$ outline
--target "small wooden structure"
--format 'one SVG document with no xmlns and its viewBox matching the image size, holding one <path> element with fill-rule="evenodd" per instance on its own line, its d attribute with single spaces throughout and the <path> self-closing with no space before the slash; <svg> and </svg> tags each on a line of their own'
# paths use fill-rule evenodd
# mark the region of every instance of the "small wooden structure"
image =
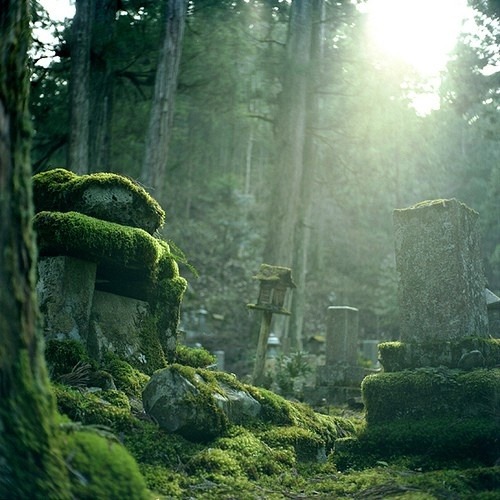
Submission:
<svg viewBox="0 0 500 500">
<path fill-rule="evenodd" d="M 266 353 L 272 317 L 272 313 L 279 314 L 290 315 L 291 313 L 285 308 L 287 289 L 297 288 L 291 277 L 291 269 L 285 267 L 262 264 L 258 272 L 253 278 L 260 280 L 260 286 L 258 299 L 256 304 L 248 304 L 247 307 L 251 309 L 257 309 L 263 311 L 255 362 L 252 380 L 254 385 L 262 385 L 263 379 Z"/>
</svg>

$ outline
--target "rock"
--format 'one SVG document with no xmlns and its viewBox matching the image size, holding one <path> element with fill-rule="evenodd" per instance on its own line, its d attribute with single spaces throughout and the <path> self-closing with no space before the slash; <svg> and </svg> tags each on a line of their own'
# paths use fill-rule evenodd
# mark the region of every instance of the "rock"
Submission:
<svg viewBox="0 0 500 500">
<path fill-rule="evenodd" d="M 477 350 L 472 350 L 462 355 L 458 363 L 458 368 L 465 370 L 471 370 L 476 368 L 480 368 L 484 367 L 485 363 L 485 359 L 481 351 Z"/>
<path fill-rule="evenodd" d="M 212 439 L 222 434 L 227 427 L 228 423 L 241 423 L 250 418 L 258 417 L 262 406 L 249 394 L 243 390 L 230 387 L 226 382 L 207 382 L 199 371 L 182 369 L 186 374 L 181 373 L 180 365 L 172 365 L 166 368 L 155 372 L 143 392 L 143 403 L 145 412 L 155 420 L 161 428 L 169 432 L 176 432 L 193 441 L 204 441 Z M 186 375 L 189 371 L 189 379 Z"/>
<path fill-rule="evenodd" d="M 59 168 L 37 174 L 33 178 L 33 189 L 36 212 L 45 211 L 58 211 L 62 212 L 75 211 L 103 220 L 142 229 L 152 234 L 163 225 L 165 213 L 158 203 L 137 183 L 123 176 L 110 173 L 98 173 L 79 176 L 64 169 Z"/>
</svg>

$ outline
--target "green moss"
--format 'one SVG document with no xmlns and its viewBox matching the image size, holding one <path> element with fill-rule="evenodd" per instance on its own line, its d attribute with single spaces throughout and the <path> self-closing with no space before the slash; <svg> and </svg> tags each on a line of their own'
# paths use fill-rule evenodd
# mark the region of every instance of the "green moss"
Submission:
<svg viewBox="0 0 500 500">
<path fill-rule="evenodd" d="M 500 364 L 500 339 L 477 337 L 468 337 L 444 342 L 424 342 L 416 344 L 397 342 L 387 342 L 379 344 L 379 350 L 381 362 L 386 373 L 425 366 L 445 366 L 451 368 L 458 368 L 461 355 L 474 350 L 479 350 L 483 355 L 485 362 L 485 367 L 493 367 Z"/>
<path fill-rule="evenodd" d="M 33 178 L 33 190 L 36 213 L 44 210 L 66 212 L 74 209 L 75 203 L 80 201 L 84 192 L 91 187 L 109 188 L 118 187 L 124 188 L 132 196 L 131 205 L 132 211 L 140 206 L 156 223 L 155 230 L 163 225 L 165 218 L 165 213 L 158 203 L 139 185 L 126 177 L 110 173 L 99 173 L 79 176 L 69 171 L 59 168 L 37 174 Z M 95 217 L 102 218 L 109 215 L 94 207 L 93 212 L 88 214 Z"/>
<path fill-rule="evenodd" d="M 368 376 L 363 380 L 362 390 L 366 411 L 366 417 L 368 425 L 390 422 L 406 419 L 416 419 L 442 417 L 447 419 L 494 415 L 499 413 L 500 369 L 480 369 L 469 372 L 442 368 L 423 368 Z"/>
<path fill-rule="evenodd" d="M 72 421 L 79 422 L 86 425 L 103 425 L 117 430 L 121 430 L 129 428 L 133 421 L 130 411 L 130 407 L 121 396 L 117 396 L 116 391 L 103 391 L 95 393 L 79 390 L 58 384 L 53 384 L 54 392 L 56 396 L 58 408 L 60 412 L 69 417 Z"/>
<path fill-rule="evenodd" d="M 45 349 L 45 357 L 49 370 L 50 375 L 53 380 L 57 380 L 62 375 L 70 373 L 77 364 L 82 363 L 92 363 L 92 362 L 86 350 L 81 342 L 74 340 L 57 340 L 51 339 L 46 342 Z"/>
<path fill-rule="evenodd" d="M 128 363 L 112 353 L 107 353 L 104 357 L 102 363 L 102 367 L 111 374 L 117 388 L 129 396 L 137 398 L 141 398 L 143 388 L 149 380 L 149 377 L 135 368 L 134 368 Z"/>
<path fill-rule="evenodd" d="M 144 230 L 125 226 L 111 222 L 104 221 L 76 212 L 52 212 L 44 211 L 37 214 L 34 219 L 34 226 L 37 232 L 37 239 L 40 256 L 67 255 L 99 263 L 108 261 L 116 266 L 133 269 L 153 269 L 167 248 Z"/>
<path fill-rule="evenodd" d="M 373 466 L 380 461 L 392 461 L 401 457 L 411 457 L 406 460 L 415 468 L 434 469 L 450 467 L 456 467 L 461 463 L 469 463 L 487 465 L 493 464 L 500 452 L 500 425 L 492 419 L 466 418 L 451 422 L 445 419 L 410 420 L 381 425 L 366 427 L 357 437 L 344 438 L 336 441 L 333 459 L 339 469 L 353 468 L 360 469 Z"/>
<path fill-rule="evenodd" d="M 155 466 L 161 466 L 173 469 L 181 467 L 190 460 L 192 456 L 203 449 L 203 445 L 189 441 L 177 434 L 170 434 L 163 431 L 154 423 L 145 420 L 135 421 L 131 432 L 127 432 L 124 436 L 124 442 L 127 448 L 139 463 Z"/>
<path fill-rule="evenodd" d="M 196 399 L 188 403 L 198 405 L 206 409 L 203 413 L 205 420 L 198 425 L 194 424 L 188 429 L 184 429 L 182 435 L 188 439 L 202 442 L 206 442 L 224 434 L 231 425 L 226 414 L 217 404 L 212 394 L 220 391 L 218 387 L 217 379 L 215 373 L 207 370 L 197 369 L 190 367 L 177 364 L 173 364 L 169 368 L 183 377 L 193 384 L 197 390 L 197 394 L 192 396 Z"/>
<path fill-rule="evenodd" d="M 292 409 L 290 402 L 270 391 L 265 389 L 252 386 L 247 386 L 246 388 L 251 395 L 255 399 L 260 403 L 262 408 L 260 418 L 265 422 L 276 425 L 284 426 L 293 424 Z"/>
<path fill-rule="evenodd" d="M 144 479 L 141 475 L 135 461 L 123 446 L 115 441 L 111 441 L 97 434 L 87 431 L 85 432 L 72 432 L 65 436 L 62 441 L 70 474 L 72 496 L 81 500 L 89 500 L 117 498 L 150 499 Z"/>
<path fill-rule="evenodd" d="M 150 465 L 142 464 L 140 466 L 140 470 L 146 482 L 148 489 L 154 493 L 154 498 L 158 498 L 160 495 L 164 498 L 173 499 L 178 498 L 182 498 L 184 493 L 183 484 L 185 481 L 184 475 L 160 465 Z"/>
<path fill-rule="evenodd" d="M 215 356 L 203 348 L 192 348 L 178 343 L 176 350 L 176 355 L 175 359 L 178 364 L 189 366 L 196 368 L 205 368 L 210 365 L 214 364 L 216 360 Z"/>
<path fill-rule="evenodd" d="M 256 435 L 244 428 L 239 426 L 233 426 L 227 437 L 223 437 L 216 440 L 213 444 L 213 446 L 221 449 L 228 456 L 233 458 L 239 465 L 241 471 L 248 479 L 257 479 L 263 475 L 271 475 L 283 473 L 288 469 L 296 465 L 296 456 L 291 450 L 288 442 L 284 446 L 280 443 L 274 443 L 271 445 L 264 439 L 262 435 Z"/>
</svg>

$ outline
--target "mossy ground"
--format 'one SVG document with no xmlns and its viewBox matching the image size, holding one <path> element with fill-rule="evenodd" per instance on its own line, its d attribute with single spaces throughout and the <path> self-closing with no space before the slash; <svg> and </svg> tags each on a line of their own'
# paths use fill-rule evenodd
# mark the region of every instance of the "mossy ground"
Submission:
<svg viewBox="0 0 500 500">
<path fill-rule="evenodd" d="M 116 380 L 117 390 L 104 390 L 94 393 L 85 390 L 56 385 L 55 389 L 60 411 L 86 426 L 101 429 L 103 425 L 119 439 L 138 464 L 152 498 L 171 499 L 244 499 L 329 498 L 347 499 L 358 498 L 383 499 L 387 498 L 412 499 L 498 499 L 500 488 L 500 467 L 493 465 L 492 456 L 489 463 L 467 456 L 437 460 L 426 455 L 425 451 L 408 449 L 408 454 L 395 454 L 391 457 L 368 453 L 363 441 L 352 439 L 355 435 L 364 436 L 363 414 L 330 408 L 331 415 L 318 414 L 304 404 L 290 402 L 264 389 L 245 386 L 263 406 L 263 419 L 241 425 L 227 425 L 222 435 L 204 443 L 191 442 L 178 435 L 165 433 L 153 421 L 135 411 L 133 401 L 148 378 L 122 362 L 111 360 L 108 365 Z M 240 384 L 233 376 L 205 371 L 205 377 L 223 378 L 226 384 Z M 188 376 L 193 369 L 185 366 L 182 373 Z M 358 445 L 344 446 L 350 440 Z"/>
</svg>

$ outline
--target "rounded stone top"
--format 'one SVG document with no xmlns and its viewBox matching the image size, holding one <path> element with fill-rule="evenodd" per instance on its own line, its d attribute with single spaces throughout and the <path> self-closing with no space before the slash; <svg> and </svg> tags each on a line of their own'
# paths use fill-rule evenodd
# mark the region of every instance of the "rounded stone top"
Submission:
<svg viewBox="0 0 500 500">
<path fill-rule="evenodd" d="M 152 234 L 163 225 L 165 218 L 165 212 L 157 202 L 136 182 L 126 177 L 111 173 L 98 173 L 81 176 L 61 168 L 50 170 L 33 176 L 33 188 L 35 208 L 36 212 L 47 211 L 67 212 L 74 211 L 103 220 L 142 229 Z"/>
</svg>

